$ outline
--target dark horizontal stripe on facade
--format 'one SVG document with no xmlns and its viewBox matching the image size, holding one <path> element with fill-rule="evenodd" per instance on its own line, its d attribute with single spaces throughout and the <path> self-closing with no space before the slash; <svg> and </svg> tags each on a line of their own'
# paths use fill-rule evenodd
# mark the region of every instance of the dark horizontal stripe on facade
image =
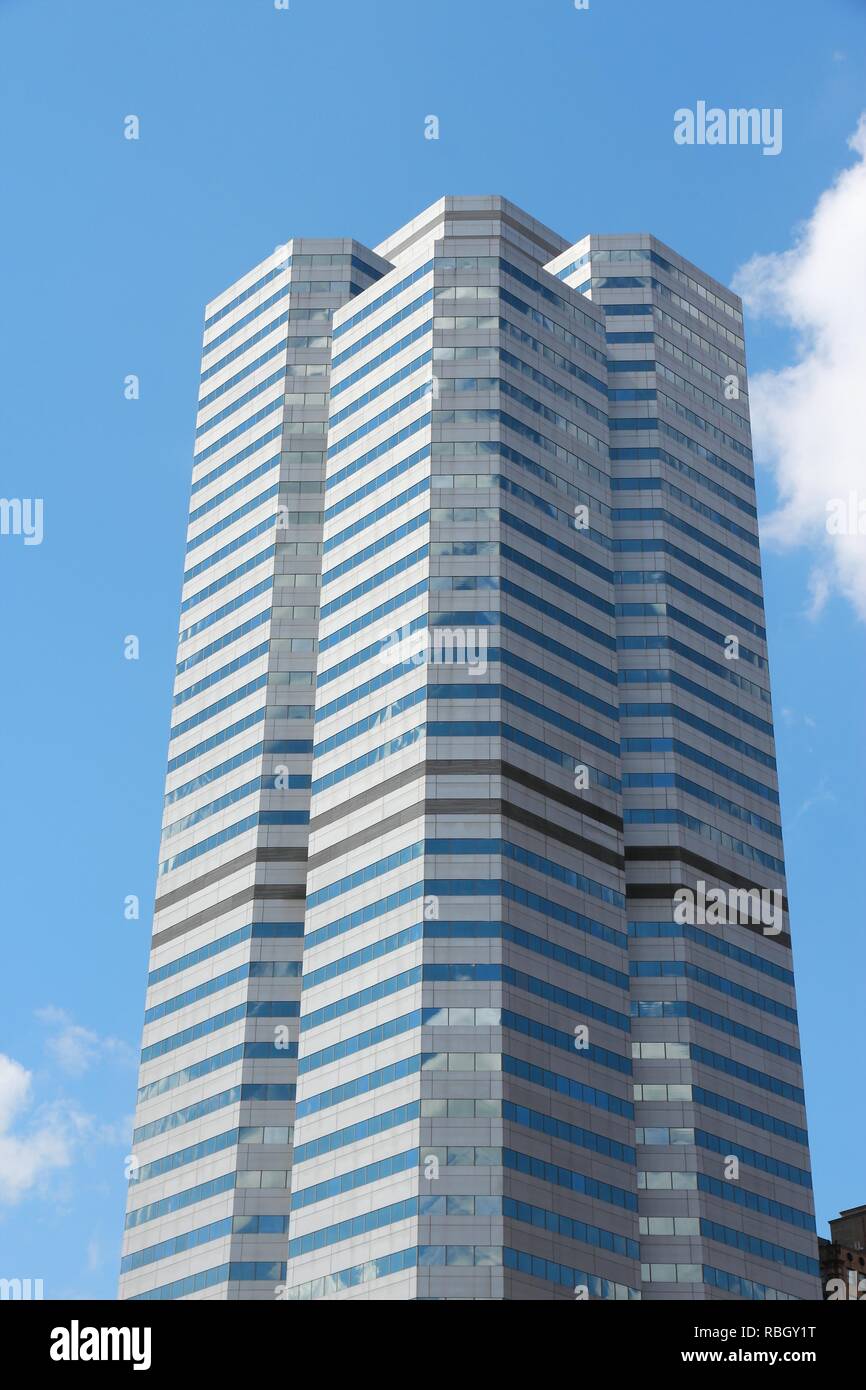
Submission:
<svg viewBox="0 0 866 1390">
<path fill-rule="evenodd" d="M 694 891 L 693 885 L 678 883 L 651 883 L 627 884 L 626 894 L 628 902 L 645 901 L 663 902 L 668 910 L 672 910 L 674 893 L 684 888 Z M 791 935 L 785 931 L 775 935 L 766 935 L 761 924 L 742 922 L 736 924 L 760 937 L 769 943 L 791 950 Z M 730 882 L 736 887 L 746 886 L 735 881 L 733 876 L 724 874 L 724 882 Z"/>
<path fill-rule="evenodd" d="M 696 869 L 712 881 L 714 875 L 737 888 L 754 888 L 762 886 L 768 889 L 782 885 L 756 885 L 753 880 L 731 869 L 723 867 L 712 861 L 690 852 L 677 845 L 639 845 L 626 847 L 625 856 L 627 861 L 636 862 L 680 862 Z M 784 911 L 788 911 L 787 897 L 782 887 L 782 900 Z"/>
<path fill-rule="evenodd" d="M 249 850 L 232 860 L 177 888 L 157 899 L 154 905 L 154 914 L 185 899 L 242 869 L 256 863 L 281 862 L 306 862 L 306 849 L 280 846 L 274 847 L 260 846 Z"/>
<path fill-rule="evenodd" d="M 306 893 L 305 885 L 268 884 L 256 884 L 196 914 L 153 936 L 151 940 L 151 949 L 167 943 L 199 926 L 205 925 L 235 909 L 257 901 L 305 901 Z"/>
<path fill-rule="evenodd" d="M 368 809 L 372 800 L 381 798 L 423 777 L 458 775 L 494 775 L 501 776 L 615 830 L 621 835 L 623 831 L 623 819 L 582 798 L 555 787 L 509 763 L 496 760 L 429 760 L 414 766 L 378 785 L 371 791 L 361 793 L 314 817 L 310 823 L 310 834 L 358 811 Z"/>
<path fill-rule="evenodd" d="M 318 868 L 354 849 L 417 818 L 440 815 L 482 815 L 497 816 L 535 831 L 568 846 L 592 859 L 621 870 L 625 869 L 623 856 L 502 799 L 474 799 L 464 798 L 444 799 L 428 798 L 356 833 L 311 857 L 308 863 L 308 869 Z"/>
</svg>

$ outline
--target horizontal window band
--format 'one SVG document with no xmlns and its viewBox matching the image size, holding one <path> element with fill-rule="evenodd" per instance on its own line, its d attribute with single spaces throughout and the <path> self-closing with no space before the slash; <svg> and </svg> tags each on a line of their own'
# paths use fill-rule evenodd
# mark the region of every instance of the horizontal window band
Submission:
<svg viewBox="0 0 866 1390">
<path fill-rule="evenodd" d="M 621 870 L 624 868 L 624 857 L 503 799 L 436 799 L 430 798 L 419 802 L 337 843 L 333 846 L 310 858 L 308 868 L 312 870 L 340 857 L 347 852 L 417 818 L 448 814 L 497 816 L 538 832 L 596 860 Z"/>
<path fill-rule="evenodd" d="M 226 899 L 199 913 L 189 917 L 162 932 L 154 935 L 151 940 L 152 949 L 176 939 L 194 928 L 208 923 L 239 907 L 243 907 L 258 901 L 293 901 L 304 903 L 306 894 L 305 885 L 273 884 L 256 884 Z"/>
<path fill-rule="evenodd" d="M 649 858 L 657 859 L 675 859 L 696 868 L 702 873 L 713 875 L 712 881 L 724 882 L 743 889 L 759 887 L 729 871 L 721 871 L 719 866 L 677 850 L 671 855 L 666 854 L 672 847 L 653 849 Z M 680 883 L 645 882 L 641 883 L 626 883 L 626 895 L 629 902 L 647 901 L 664 902 L 672 911 L 674 894 L 685 887 L 694 892 L 694 886 Z M 774 945 L 779 945 L 790 951 L 791 947 L 791 934 L 785 931 L 775 935 L 766 935 L 760 923 L 740 922 L 740 926 L 745 930 L 752 932 L 763 940 Z M 626 861 L 633 859 L 632 851 L 626 848 Z M 782 898 L 784 912 L 788 911 L 787 899 Z"/>
<path fill-rule="evenodd" d="M 626 861 L 635 862 L 680 861 L 698 869 L 710 878 L 716 875 L 723 877 L 726 881 L 739 888 L 758 887 L 751 880 L 731 869 L 723 869 L 715 862 L 689 852 L 678 845 L 661 844 L 656 846 L 648 845 L 627 846 L 625 852 Z M 788 910 L 787 897 L 783 896 L 784 911 Z"/>
<path fill-rule="evenodd" d="M 455 775 L 500 775 L 615 830 L 622 835 L 623 823 L 620 817 L 576 795 L 554 787 L 541 779 L 509 763 L 496 760 L 429 760 L 408 769 L 376 787 L 377 799 L 423 777 Z M 322 829 L 354 811 L 364 809 L 369 803 L 369 793 L 362 793 L 314 817 L 310 823 L 310 833 Z"/>
<path fill-rule="evenodd" d="M 229 910 L 226 904 L 230 902 L 233 907 L 254 900 L 276 899 L 303 900 L 305 896 L 304 884 L 279 883 L 277 884 L 255 884 L 253 888 L 231 896 L 214 904 L 212 909 L 205 910 L 186 919 L 181 929 L 185 932 L 224 914 Z M 173 927 L 159 934 L 159 939 L 173 939 L 169 933 L 178 934 Z M 157 935 L 153 936 L 152 945 L 158 944 Z M 304 866 L 304 878 L 307 871 Z"/>
<path fill-rule="evenodd" d="M 154 914 L 206 888 L 237 871 L 257 862 L 306 862 L 306 855 L 304 850 L 292 847 L 279 846 L 273 847 L 261 846 L 248 851 L 232 860 L 177 888 L 157 899 L 154 905 Z"/>
</svg>

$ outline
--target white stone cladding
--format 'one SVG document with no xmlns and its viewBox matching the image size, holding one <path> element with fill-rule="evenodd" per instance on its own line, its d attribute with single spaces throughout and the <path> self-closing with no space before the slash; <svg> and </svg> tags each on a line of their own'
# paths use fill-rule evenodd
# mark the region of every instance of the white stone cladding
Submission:
<svg viewBox="0 0 866 1390">
<path fill-rule="evenodd" d="M 167 792 L 134 1151 L 143 1169 L 130 1188 L 121 1297 L 237 1299 L 814 1298 L 816 1252 L 787 912 L 775 936 L 752 924 L 675 923 L 673 893 L 701 884 L 784 890 L 741 308 L 736 296 L 650 235 L 590 236 L 573 245 L 503 198 L 445 197 L 371 251 L 350 240 L 293 240 L 208 305 L 177 681 Z"/>
</svg>

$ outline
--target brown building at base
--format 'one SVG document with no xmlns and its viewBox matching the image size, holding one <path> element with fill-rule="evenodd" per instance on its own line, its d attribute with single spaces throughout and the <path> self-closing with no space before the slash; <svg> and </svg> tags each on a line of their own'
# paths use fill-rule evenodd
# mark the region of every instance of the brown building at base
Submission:
<svg viewBox="0 0 866 1390">
<path fill-rule="evenodd" d="M 831 1240 L 819 1238 L 819 1253 L 823 1294 L 824 1300 L 839 1301 L 850 1299 L 866 1301 L 866 1204 L 858 1207 L 842 1211 L 838 1217 L 830 1222 Z"/>
</svg>

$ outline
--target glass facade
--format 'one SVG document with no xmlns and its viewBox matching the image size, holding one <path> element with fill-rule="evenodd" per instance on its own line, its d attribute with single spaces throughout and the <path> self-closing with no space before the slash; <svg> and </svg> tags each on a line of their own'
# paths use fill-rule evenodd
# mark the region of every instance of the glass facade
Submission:
<svg viewBox="0 0 866 1390">
<path fill-rule="evenodd" d="M 652 237 L 589 237 L 573 246 L 503 199 L 445 198 L 371 252 L 355 243 L 294 241 L 209 305 L 188 558 L 157 906 L 121 1296 L 309 1299 L 814 1298 L 817 1264 L 778 805 L 740 304 L 736 297 Z M 291 347 L 294 332 L 316 333 L 316 346 Z"/>
</svg>

